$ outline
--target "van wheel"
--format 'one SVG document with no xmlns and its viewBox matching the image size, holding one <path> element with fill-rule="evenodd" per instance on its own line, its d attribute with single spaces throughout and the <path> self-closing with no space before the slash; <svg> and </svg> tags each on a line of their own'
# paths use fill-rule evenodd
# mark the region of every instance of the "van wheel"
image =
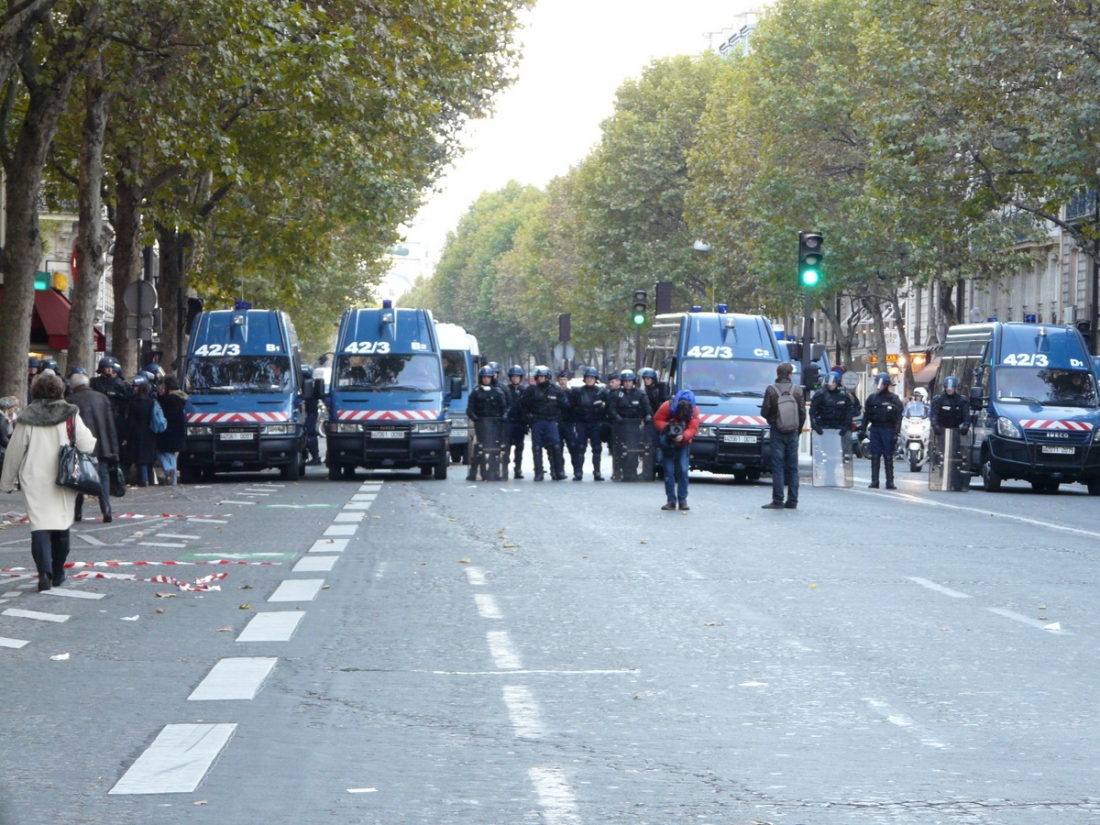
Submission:
<svg viewBox="0 0 1100 825">
<path fill-rule="evenodd" d="M 733 474 L 735 483 L 743 483 L 747 482 L 748 478 L 748 473 L 743 471 L 738 471 Z"/>
<path fill-rule="evenodd" d="M 346 480 L 351 480 L 355 478 L 355 472 L 356 466 L 353 464 L 349 464 L 347 465 L 343 465 L 342 469 L 343 471 L 343 478 Z"/>
<path fill-rule="evenodd" d="M 434 465 L 434 480 L 446 480 L 448 472 L 448 462 L 446 458 Z"/>
<path fill-rule="evenodd" d="M 334 463 L 329 465 L 328 466 L 328 476 L 329 480 L 337 481 L 342 478 L 342 466 Z"/>
<path fill-rule="evenodd" d="M 1002 478 L 993 468 L 991 458 L 987 455 L 984 460 L 981 467 L 981 473 L 984 485 L 984 489 L 988 492 L 995 493 L 1001 491 Z"/>
<path fill-rule="evenodd" d="M 432 475 L 433 471 L 433 465 L 424 465 L 420 467 L 420 475 L 423 477 L 428 477 Z"/>
<path fill-rule="evenodd" d="M 761 470 L 748 470 L 747 474 L 749 481 L 755 482 L 760 480 L 761 476 Z"/>
<path fill-rule="evenodd" d="M 199 470 L 189 465 L 180 466 L 180 481 L 185 484 L 197 484 L 201 479 L 201 474 Z"/>
<path fill-rule="evenodd" d="M 1089 481 L 1087 485 L 1088 492 L 1090 496 L 1100 496 L 1100 481 Z"/>
<path fill-rule="evenodd" d="M 290 464 L 282 466 L 280 470 L 282 478 L 289 481 L 299 481 L 301 474 L 301 465 L 299 457 L 295 457 Z"/>
<path fill-rule="evenodd" d="M 216 474 L 214 469 L 205 469 L 201 471 L 201 479 L 203 482 L 210 483 L 215 481 Z"/>
<path fill-rule="evenodd" d="M 451 462 L 457 465 L 461 464 L 465 464 L 467 460 L 466 449 L 465 447 L 455 447 L 450 450 Z"/>
</svg>

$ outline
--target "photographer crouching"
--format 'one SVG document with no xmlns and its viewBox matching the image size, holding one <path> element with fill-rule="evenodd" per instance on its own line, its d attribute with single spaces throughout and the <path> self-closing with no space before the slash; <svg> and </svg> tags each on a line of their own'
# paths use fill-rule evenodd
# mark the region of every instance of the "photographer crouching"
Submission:
<svg viewBox="0 0 1100 825">
<path fill-rule="evenodd" d="M 672 399 L 661 404 L 654 417 L 654 423 L 660 436 L 660 442 L 663 452 L 664 480 L 667 502 L 661 509 L 686 511 L 690 510 L 687 501 L 690 459 L 690 445 L 697 431 L 699 423 L 699 412 L 695 404 L 694 394 L 689 390 L 682 390 Z"/>
</svg>

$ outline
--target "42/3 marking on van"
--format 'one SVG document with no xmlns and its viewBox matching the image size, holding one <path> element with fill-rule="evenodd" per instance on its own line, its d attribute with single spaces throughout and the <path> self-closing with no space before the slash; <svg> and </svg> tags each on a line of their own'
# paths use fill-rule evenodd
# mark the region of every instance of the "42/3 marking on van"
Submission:
<svg viewBox="0 0 1100 825">
<path fill-rule="evenodd" d="M 240 355 L 241 349 L 239 344 L 204 344 L 195 349 L 194 356 L 209 356 L 213 357 L 224 356 L 235 356 Z"/>
<path fill-rule="evenodd" d="M 1017 366 L 1027 366 L 1044 367 L 1049 366 L 1049 361 L 1047 355 L 1038 353 L 1034 354 L 1022 353 L 1006 355 L 1002 360 L 1002 364 Z"/>
<path fill-rule="evenodd" d="M 685 355 L 689 357 L 718 358 L 733 358 L 733 351 L 731 347 L 725 346 L 699 346 L 697 345 L 690 348 Z"/>
<path fill-rule="evenodd" d="M 376 342 L 362 341 L 360 342 L 351 342 L 347 344 L 344 351 L 348 353 L 361 354 L 384 354 L 390 352 L 390 344 L 387 342 Z"/>
</svg>

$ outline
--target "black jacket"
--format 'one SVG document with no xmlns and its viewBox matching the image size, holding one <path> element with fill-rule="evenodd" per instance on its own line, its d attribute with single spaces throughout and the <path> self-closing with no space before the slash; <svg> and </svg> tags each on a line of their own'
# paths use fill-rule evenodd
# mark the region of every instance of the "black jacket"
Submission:
<svg viewBox="0 0 1100 825">
<path fill-rule="evenodd" d="M 873 393 L 868 396 L 864 405 L 864 422 L 872 427 L 892 429 L 896 433 L 900 431 L 903 415 L 903 404 L 896 394 L 887 390 Z"/>
<path fill-rule="evenodd" d="M 508 411 L 508 400 L 504 390 L 495 384 L 487 386 L 479 385 L 470 392 L 467 409 L 467 415 L 469 419 L 474 420 L 481 418 L 505 418 Z"/>
<path fill-rule="evenodd" d="M 89 387 L 73 388 L 68 401 L 79 408 L 82 421 L 96 438 L 95 456 L 101 459 L 106 458 L 119 459 L 120 446 L 111 403 L 107 396 Z"/>
<path fill-rule="evenodd" d="M 563 411 L 568 402 L 564 392 L 556 383 L 549 382 L 541 386 L 537 383 L 530 385 L 524 389 L 520 401 L 524 417 L 530 422 L 539 421 L 561 421 Z"/>
<path fill-rule="evenodd" d="M 811 427 L 817 430 L 833 429 L 850 430 L 852 420 L 856 412 L 851 395 L 845 390 L 839 387 L 834 391 L 830 391 L 827 387 L 819 390 L 813 396 L 810 409 Z"/>
<path fill-rule="evenodd" d="M 573 420 L 577 423 L 597 423 L 606 420 L 608 409 L 608 397 L 605 390 L 595 385 L 591 387 L 586 385 L 573 388 L 570 393 L 570 405 L 573 415 Z"/>
<path fill-rule="evenodd" d="M 509 379 L 508 383 L 504 384 L 502 388 L 505 394 L 508 407 L 508 412 L 507 416 L 510 421 L 517 422 L 521 422 L 525 419 L 520 401 L 523 391 L 525 387 L 522 381 L 517 385 L 513 385 Z"/>
<path fill-rule="evenodd" d="M 167 427 L 165 431 L 156 435 L 157 452 L 174 453 L 182 452 L 186 447 L 186 418 L 185 409 L 186 395 L 180 391 L 174 391 L 170 393 L 157 397 L 166 419 Z"/>
<path fill-rule="evenodd" d="M 91 389 L 106 395 L 111 403 L 114 415 L 117 434 L 120 440 L 127 440 L 126 432 L 128 424 L 130 402 L 133 396 L 132 388 L 119 377 L 107 377 L 103 375 L 97 375 L 89 381 Z"/>
<path fill-rule="evenodd" d="M 651 418 L 653 413 L 647 395 L 643 389 L 636 387 L 629 390 L 621 389 L 610 397 L 610 416 L 613 421 L 627 420 L 641 420 Z"/>
<path fill-rule="evenodd" d="M 957 428 L 963 425 L 969 425 L 969 399 L 957 392 L 953 395 L 941 394 L 936 396 L 931 403 L 931 422 L 933 429 L 937 431 L 948 428 Z"/>
<path fill-rule="evenodd" d="M 156 461 L 157 449 L 156 434 L 152 432 L 151 424 L 154 399 L 149 397 L 144 399 L 134 398 L 130 403 L 126 438 L 127 446 L 124 452 L 123 460 L 129 463 L 151 465 Z"/>
</svg>

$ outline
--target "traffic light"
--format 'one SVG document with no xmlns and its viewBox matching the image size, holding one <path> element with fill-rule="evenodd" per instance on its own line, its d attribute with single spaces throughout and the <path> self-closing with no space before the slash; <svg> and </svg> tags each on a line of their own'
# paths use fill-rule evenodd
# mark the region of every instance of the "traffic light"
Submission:
<svg viewBox="0 0 1100 825">
<path fill-rule="evenodd" d="M 823 280 L 822 268 L 823 252 L 823 238 L 820 232 L 799 232 L 799 251 L 798 284 L 802 289 L 814 289 L 819 287 Z"/>
<path fill-rule="evenodd" d="M 647 317 L 647 292 L 644 290 L 635 290 L 633 294 L 633 301 L 632 320 L 633 324 L 640 326 L 645 324 Z"/>
<path fill-rule="evenodd" d="M 664 281 L 655 283 L 655 315 L 668 314 L 672 312 L 672 282 Z"/>
<path fill-rule="evenodd" d="M 559 314 L 559 341 L 563 343 L 568 343 L 571 337 L 571 314 L 567 313 Z"/>
</svg>

